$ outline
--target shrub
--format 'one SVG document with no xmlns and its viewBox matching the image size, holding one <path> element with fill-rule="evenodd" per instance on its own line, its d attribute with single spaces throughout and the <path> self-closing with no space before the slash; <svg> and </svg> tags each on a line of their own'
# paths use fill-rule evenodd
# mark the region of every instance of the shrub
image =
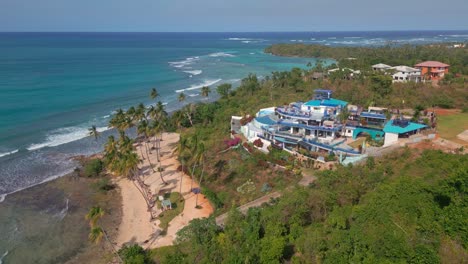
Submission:
<svg viewBox="0 0 468 264">
<path fill-rule="evenodd" d="M 262 148 L 264 144 L 262 140 L 261 139 L 257 139 L 253 142 L 254 146 L 255 146 L 259 148 Z"/>
<path fill-rule="evenodd" d="M 88 177 L 94 177 L 99 176 L 103 169 L 103 162 L 99 159 L 91 159 L 84 165 L 83 174 L 83 176 Z"/>
<path fill-rule="evenodd" d="M 233 147 L 238 145 L 241 141 L 241 139 L 237 137 L 233 137 L 235 138 L 229 140 L 225 140 L 224 143 L 229 147 Z"/>
<path fill-rule="evenodd" d="M 125 246 L 118 251 L 118 253 L 126 264 L 147 264 L 152 263 L 151 259 L 149 257 L 147 252 L 140 246 L 136 244 L 129 246 Z"/>
<path fill-rule="evenodd" d="M 214 208 L 222 208 L 224 205 L 222 201 L 217 195 L 216 193 L 205 187 L 202 187 L 202 192 L 205 197 L 216 207 Z"/>
<path fill-rule="evenodd" d="M 110 179 L 104 178 L 100 179 L 93 185 L 97 190 L 104 192 L 109 191 L 115 189 L 115 185 L 111 184 L 109 180 Z"/>
</svg>

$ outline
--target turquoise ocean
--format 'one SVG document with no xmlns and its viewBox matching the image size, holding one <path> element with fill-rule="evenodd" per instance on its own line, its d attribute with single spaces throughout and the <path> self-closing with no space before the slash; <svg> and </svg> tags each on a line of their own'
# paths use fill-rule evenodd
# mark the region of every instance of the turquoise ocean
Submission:
<svg viewBox="0 0 468 264">
<path fill-rule="evenodd" d="M 376 46 L 390 43 L 403 44 L 415 44 L 468 41 L 468 31 L 407 31 L 399 32 L 387 31 L 383 32 L 299 32 L 267 33 L 0 33 L 0 201 L 7 200 L 9 194 L 61 176 L 73 170 L 77 164 L 71 157 L 78 155 L 89 155 L 102 151 L 102 145 L 112 131 L 107 129 L 107 123 L 114 110 L 120 108 L 124 109 L 141 102 L 147 104 L 153 103 L 148 96 L 151 88 L 157 88 L 168 111 L 176 110 L 180 105 L 177 101 L 178 93 L 183 92 L 187 95 L 187 103 L 202 100 L 199 93 L 202 86 L 209 86 L 213 88 L 222 83 L 230 83 L 235 86 L 250 72 L 262 78 L 274 71 L 289 70 L 293 67 L 305 68 L 308 63 L 316 63 L 314 58 L 287 58 L 272 56 L 263 52 L 265 47 L 274 43 L 306 43 L 336 46 Z M 0 259 L 7 260 L 15 246 L 7 241 L 15 237 L 14 232 L 20 232 L 11 219 L 15 212 L 5 212 L 0 223 Z M 95 124 L 104 135 L 97 141 L 86 137 L 88 128 Z M 63 208 L 68 208 L 68 200 L 61 199 L 59 204 L 52 205 L 60 213 Z M 214 91 L 211 99 L 217 98 Z"/>
</svg>

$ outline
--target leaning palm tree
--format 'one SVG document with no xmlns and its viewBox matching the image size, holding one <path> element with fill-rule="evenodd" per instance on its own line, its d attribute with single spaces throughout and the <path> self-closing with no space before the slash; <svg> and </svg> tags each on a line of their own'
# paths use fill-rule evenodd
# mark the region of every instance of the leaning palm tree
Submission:
<svg viewBox="0 0 468 264">
<path fill-rule="evenodd" d="M 91 226 L 95 226 L 98 220 L 103 216 L 104 216 L 104 210 L 99 206 L 93 206 L 89 211 L 87 215 L 86 213 L 85 219 L 89 221 L 90 225 Z"/>
<path fill-rule="evenodd" d="M 94 140 L 97 140 L 100 134 L 100 133 L 97 129 L 95 125 L 92 125 L 91 128 L 88 129 L 88 135 L 90 136 L 92 136 L 96 139 Z"/>
<path fill-rule="evenodd" d="M 158 167 L 157 171 L 159 172 L 160 176 L 161 179 L 164 184 L 167 185 L 168 183 L 164 180 L 163 175 L 164 169 L 161 165 L 161 164 L 160 162 L 160 167 Z"/>
<path fill-rule="evenodd" d="M 104 232 L 102 228 L 98 226 L 94 226 L 96 227 L 91 227 L 90 233 L 89 233 L 88 237 L 90 241 L 97 244 L 101 241 L 104 236 Z"/>
<path fill-rule="evenodd" d="M 202 167 L 202 169 L 199 181 L 199 188 L 201 188 L 201 184 L 204 172 L 205 153 L 205 147 L 203 142 L 200 142 L 197 147 L 197 153 L 195 158 L 197 163 Z M 195 208 L 198 208 L 198 194 L 197 192 L 196 199 L 196 203 Z"/>
<path fill-rule="evenodd" d="M 204 97 L 208 97 L 211 92 L 210 88 L 207 86 L 203 86 L 205 87 L 202 87 L 201 91 L 201 95 Z"/>
<path fill-rule="evenodd" d="M 180 189 L 179 194 L 181 200 L 182 198 L 182 186 L 183 176 L 185 172 L 184 170 L 186 161 L 186 159 L 184 156 L 185 151 L 188 149 L 188 141 L 186 137 L 184 137 L 180 136 L 178 143 L 173 153 L 177 153 L 178 154 L 178 158 L 181 164 L 181 170 L 182 170 L 180 174 Z"/>
<path fill-rule="evenodd" d="M 118 254 L 114 246 L 109 239 L 105 231 L 102 227 L 96 225 L 97 221 L 104 215 L 104 212 L 102 208 L 98 206 L 93 206 L 90 210 L 86 216 L 87 220 L 92 219 L 92 221 L 90 220 L 90 226 L 91 228 L 88 237 L 91 242 L 98 244 L 102 239 L 104 237 L 109 244 L 111 245 L 112 249 L 112 250 L 116 255 L 122 264 L 124 262 Z"/>
</svg>

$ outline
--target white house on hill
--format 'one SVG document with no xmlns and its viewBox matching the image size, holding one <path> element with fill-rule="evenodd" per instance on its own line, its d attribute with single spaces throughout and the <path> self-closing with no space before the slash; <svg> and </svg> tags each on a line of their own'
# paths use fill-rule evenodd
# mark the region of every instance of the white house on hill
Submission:
<svg viewBox="0 0 468 264">
<path fill-rule="evenodd" d="M 394 72 L 392 75 L 393 82 L 408 82 L 406 81 L 420 82 L 421 80 L 421 71 L 418 69 L 407 66 L 406 66 L 400 65 L 402 66 L 397 66 L 389 68 L 389 70 L 393 70 Z"/>
</svg>

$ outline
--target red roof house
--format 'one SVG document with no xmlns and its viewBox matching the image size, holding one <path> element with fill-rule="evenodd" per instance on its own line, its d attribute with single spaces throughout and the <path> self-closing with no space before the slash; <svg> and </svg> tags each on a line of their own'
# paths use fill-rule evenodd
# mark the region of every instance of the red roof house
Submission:
<svg viewBox="0 0 468 264">
<path fill-rule="evenodd" d="M 449 67 L 450 65 L 446 64 L 436 61 L 426 61 L 415 65 L 415 69 L 416 68 L 421 70 L 421 74 L 422 76 L 426 76 L 427 79 L 432 80 L 438 80 L 443 78 L 446 73 L 448 73 Z"/>
</svg>

